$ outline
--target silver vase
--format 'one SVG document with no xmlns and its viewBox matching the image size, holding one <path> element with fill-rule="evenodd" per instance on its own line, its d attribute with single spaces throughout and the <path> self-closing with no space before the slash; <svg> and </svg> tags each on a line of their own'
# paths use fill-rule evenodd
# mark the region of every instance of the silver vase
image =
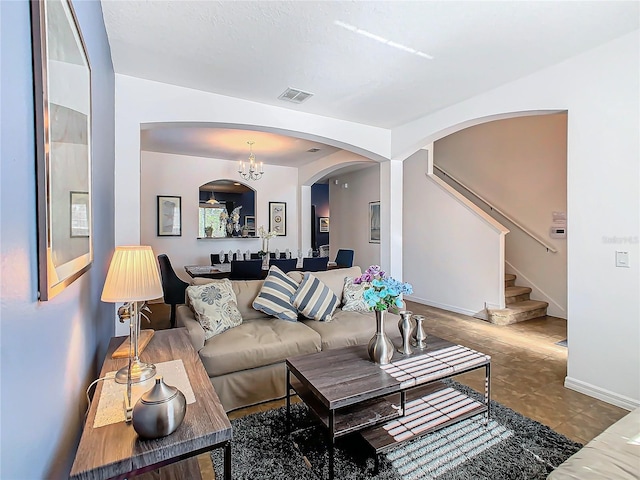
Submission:
<svg viewBox="0 0 640 480">
<path fill-rule="evenodd" d="M 423 349 L 427 347 L 426 340 L 427 336 L 423 328 L 423 322 L 425 317 L 421 315 L 414 315 L 413 318 L 416 322 L 415 326 L 411 335 L 411 345 L 419 349 Z"/>
<path fill-rule="evenodd" d="M 411 319 L 412 311 L 399 311 L 400 318 L 398 326 L 402 340 L 402 345 L 397 348 L 398 352 L 404 355 L 409 355 L 413 352 L 410 344 L 411 332 Z"/>
<path fill-rule="evenodd" d="M 386 311 L 381 311 L 375 310 L 376 322 L 376 333 L 371 339 L 368 344 L 368 353 L 371 360 L 376 363 L 384 365 L 389 363 L 393 357 L 394 349 L 393 344 L 384 332 L 384 320 Z"/>
<path fill-rule="evenodd" d="M 145 392 L 136 404 L 133 410 L 133 427 L 140 437 L 150 439 L 162 437 L 170 434 L 176 430 L 184 419 L 187 407 L 185 395 L 175 387 L 166 384 L 161 376 L 157 376 L 154 385 L 149 391 Z"/>
</svg>

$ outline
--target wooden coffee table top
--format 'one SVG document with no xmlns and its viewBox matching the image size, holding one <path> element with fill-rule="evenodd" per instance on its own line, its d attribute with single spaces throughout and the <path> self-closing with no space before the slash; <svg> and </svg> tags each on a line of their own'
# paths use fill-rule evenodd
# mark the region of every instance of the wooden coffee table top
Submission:
<svg viewBox="0 0 640 480">
<path fill-rule="evenodd" d="M 298 380 L 303 383 L 324 406 L 331 410 L 340 408 L 384 395 L 399 392 L 402 388 L 402 381 L 397 379 L 390 375 L 369 359 L 366 345 L 358 345 L 288 358 L 286 362 L 288 367 Z M 415 357 L 456 345 L 449 341 L 430 335 L 427 340 L 427 348 L 422 350 L 414 349 L 414 353 L 408 357 L 395 352 L 392 361 Z M 397 345 L 401 342 L 399 337 L 391 340 Z"/>
</svg>

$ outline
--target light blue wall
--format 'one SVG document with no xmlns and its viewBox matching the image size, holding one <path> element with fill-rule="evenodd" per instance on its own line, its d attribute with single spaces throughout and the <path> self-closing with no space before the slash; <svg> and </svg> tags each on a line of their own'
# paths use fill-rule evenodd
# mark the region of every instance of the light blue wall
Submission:
<svg viewBox="0 0 640 480">
<path fill-rule="evenodd" d="M 84 392 L 89 382 L 94 379 L 102 362 L 108 341 L 113 332 L 113 305 L 100 303 L 100 295 L 114 243 L 114 76 L 100 3 L 96 1 L 82 1 L 74 4 L 88 50 L 92 69 L 93 113 L 93 178 L 94 260 L 90 270 L 50 302 L 37 302 L 37 266 L 33 82 L 29 2 L 0 1 L 1 40 L 0 235 L 0 399 L 0 454 L 0 479 L 66 478 L 73 461 L 86 406 Z"/>
</svg>

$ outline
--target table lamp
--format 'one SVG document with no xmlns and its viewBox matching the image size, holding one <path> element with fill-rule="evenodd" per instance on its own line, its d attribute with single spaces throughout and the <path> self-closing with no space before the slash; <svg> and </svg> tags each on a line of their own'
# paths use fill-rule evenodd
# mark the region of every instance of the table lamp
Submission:
<svg viewBox="0 0 640 480">
<path fill-rule="evenodd" d="M 115 250 L 107 275 L 101 298 L 105 302 L 126 302 L 118 311 L 121 323 L 128 319 L 130 323 L 129 348 L 129 362 L 130 366 L 124 367 L 117 372 L 115 379 L 117 383 L 128 383 L 129 371 L 131 383 L 141 382 L 153 377 L 157 371 L 155 365 L 143 363 L 139 360 L 138 341 L 140 330 L 140 316 L 146 301 L 162 297 L 163 293 L 156 259 L 150 246 L 118 246 Z"/>
</svg>

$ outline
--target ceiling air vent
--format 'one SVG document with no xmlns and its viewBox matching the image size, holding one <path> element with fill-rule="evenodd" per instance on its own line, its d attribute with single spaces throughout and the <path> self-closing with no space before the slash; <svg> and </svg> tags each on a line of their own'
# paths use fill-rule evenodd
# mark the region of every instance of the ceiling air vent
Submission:
<svg viewBox="0 0 640 480">
<path fill-rule="evenodd" d="M 314 94 L 307 92 L 301 91 L 301 90 L 289 87 L 278 97 L 279 99 L 299 104 L 305 101 Z"/>
<path fill-rule="evenodd" d="M 321 150 L 318 148 L 312 148 L 306 151 L 310 153 L 315 153 Z"/>
</svg>

